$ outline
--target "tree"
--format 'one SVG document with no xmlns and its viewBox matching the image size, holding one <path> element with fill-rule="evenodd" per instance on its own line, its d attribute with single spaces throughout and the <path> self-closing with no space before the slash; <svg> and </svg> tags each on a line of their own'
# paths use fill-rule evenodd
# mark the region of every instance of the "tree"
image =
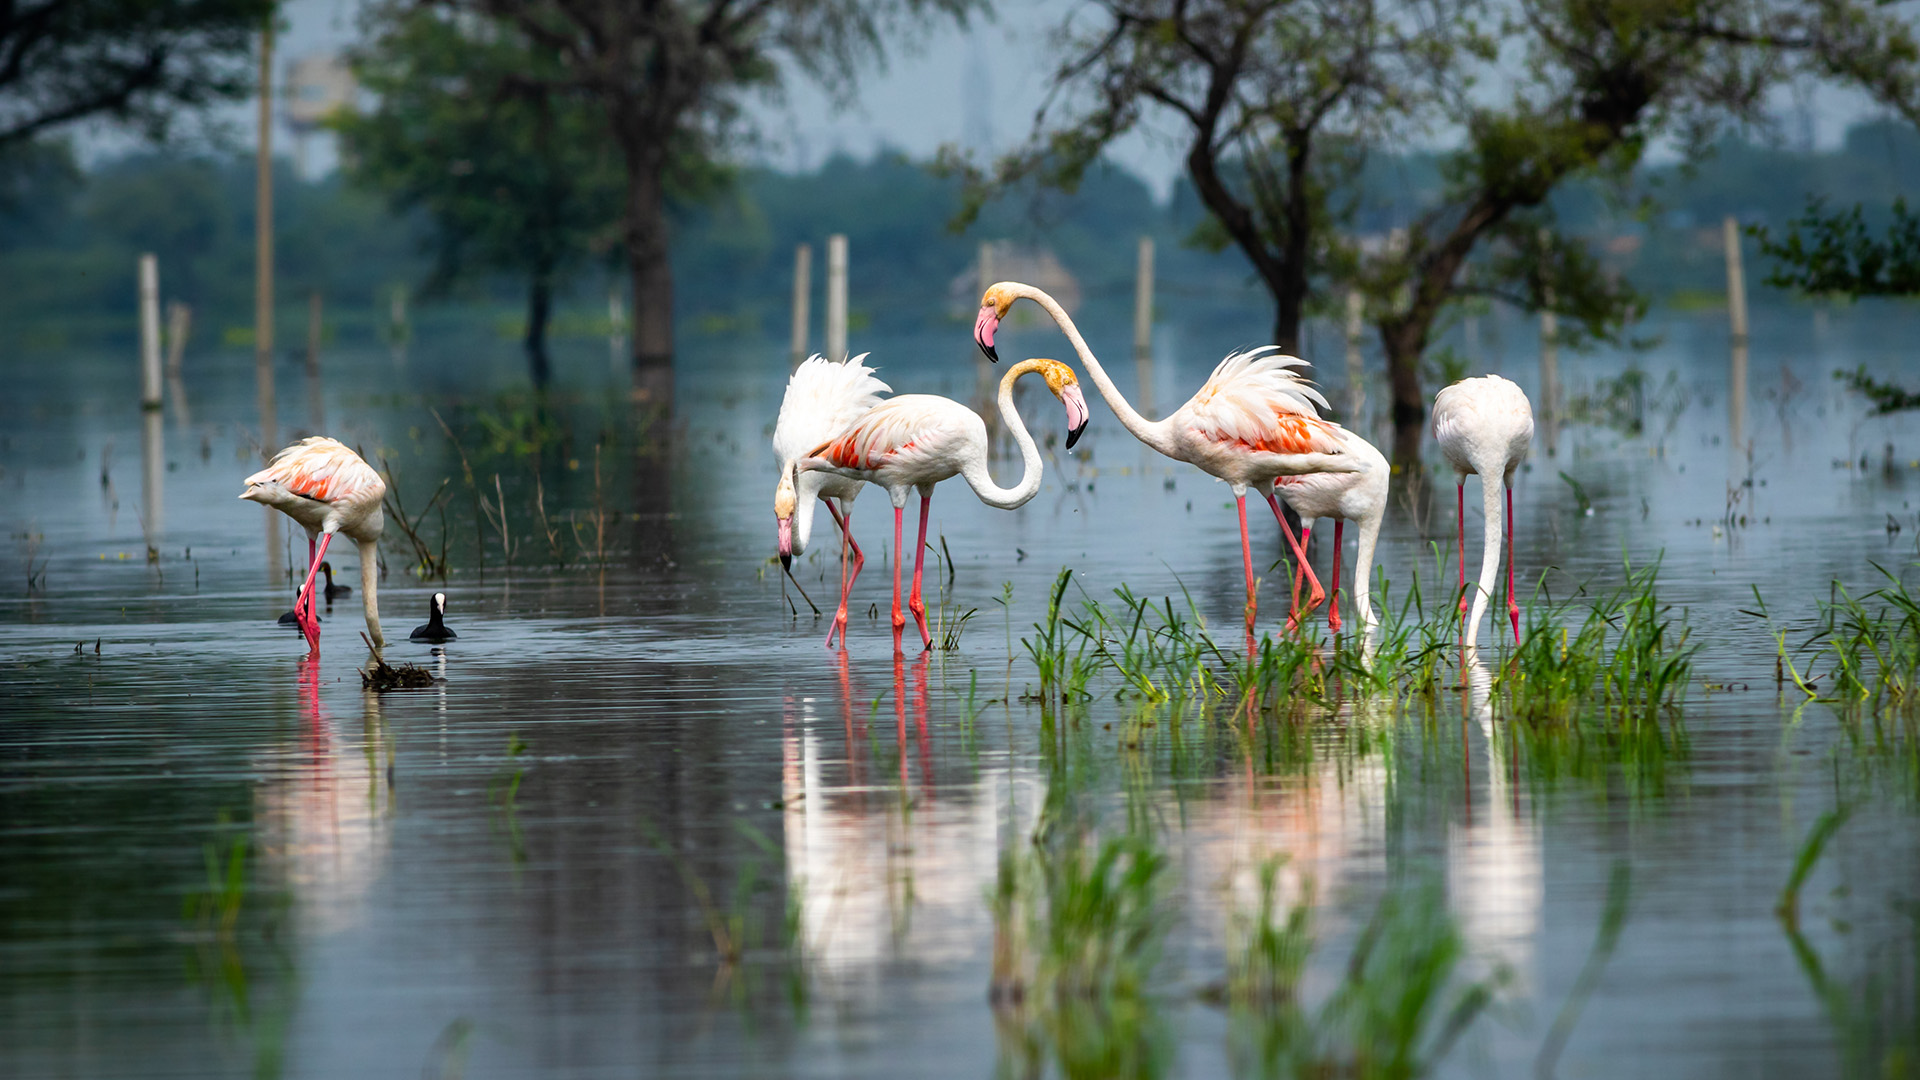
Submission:
<svg viewBox="0 0 1920 1080">
<path fill-rule="evenodd" d="M 1169 119 L 1180 132 L 1186 171 L 1211 221 L 1194 239 L 1208 248 L 1236 246 L 1274 298 L 1274 343 L 1294 351 L 1313 284 L 1337 254 L 1334 233 L 1351 215 L 1352 201 L 1343 195 L 1358 175 L 1364 145 L 1402 130 L 1447 87 L 1432 76 L 1447 69 L 1461 50 L 1490 50 L 1457 0 L 1423 0 L 1385 7 L 1373 0 L 1100 0 L 1100 25 L 1062 28 L 1069 45 L 1026 147 L 996 163 L 990 178 L 949 150 L 943 164 L 969 175 L 971 196 L 960 220 L 967 222 L 987 198 L 1029 178 L 1071 189 L 1114 140 L 1156 119 Z"/>
<path fill-rule="evenodd" d="M 533 383 L 544 387 L 550 376 L 546 334 L 555 288 L 594 251 L 610 247 L 620 213 L 620 166 L 606 147 L 600 117 L 581 100 L 546 89 L 561 65 L 551 50 L 527 42 L 513 26 L 414 7 L 380 8 L 373 17 L 374 38 L 354 59 L 360 83 L 378 95 L 378 106 L 368 113 L 349 112 L 336 120 L 348 169 L 356 182 L 387 192 L 396 211 L 424 210 L 434 225 L 428 244 L 434 260 L 427 291 L 438 291 L 487 271 L 526 274 L 529 289 L 526 346 Z"/>
<path fill-rule="evenodd" d="M 1418 364 L 1445 309 L 1463 298 L 1493 294 L 1531 310 L 1551 309 L 1572 319 L 1576 333 L 1615 338 L 1644 308 L 1631 288 L 1603 273 L 1582 242 L 1553 233 L 1548 197 L 1572 179 L 1629 176 L 1654 141 L 1674 136 L 1693 157 L 1725 126 L 1762 123 L 1766 93 L 1797 77 L 1838 79 L 1897 103 L 1918 99 L 1911 76 L 1917 43 L 1904 23 L 1872 0 L 1794 0 L 1757 6 L 1742 0 L 1523 0 L 1501 33 L 1521 62 L 1502 61 L 1513 83 L 1503 102 L 1475 108 L 1464 117 L 1465 138 L 1442 162 L 1448 185 L 1441 200 L 1407 226 L 1405 242 L 1361 259 L 1358 276 L 1369 288 L 1391 379 L 1396 459 L 1415 459 L 1427 408 Z M 1461 274 L 1476 249 L 1487 249 L 1470 279 Z"/>
<path fill-rule="evenodd" d="M 0 5 L 0 151 L 77 120 L 104 117 L 154 136 L 163 135 L 179 110 L 247 96 L 255 86 L 250 56 L 254 38 L 274 11 L 272 0 L 28 0 Z"/>
<path fill-rule="evenodd" d="M 740 92 L 778 88 L 782 61 L 842 92 L 861 59 L 880 54 L 883 35 L 908 17 L 937 13 L 962 18 L 982 5 L 982 0 L 587 0 L 439 0 L 447 8 L 479 12 L 514 24 L 528 40 L 559 57 L 558 70 L 526 79 L 556 94 L 574 94 L 597 107 L 623 162 L 625 181 L 621 230 L 633 288 L 633 359 L 638 373 L 651 380 L 664 377 L 673 352 L 673 282 L 669 259 L 668 198 L 676 170 L 689 162 L 718 160 L 734 125 Z"/>
</svg>

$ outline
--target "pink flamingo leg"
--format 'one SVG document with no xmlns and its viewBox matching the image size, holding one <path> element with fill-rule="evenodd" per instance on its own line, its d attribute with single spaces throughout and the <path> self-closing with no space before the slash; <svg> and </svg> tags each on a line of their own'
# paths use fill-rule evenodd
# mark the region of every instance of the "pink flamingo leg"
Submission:
<svg viewBox="0 0 1920 1080">
<path fill-rule="evenodd" d="M 931 640 L 922 597 L 922 585 L 923 567 L 930 508 L 930 495 L 922 495 L 920 502 L 920 517 L 913 578 L 908 607 L 914 616 L 923 644 L 923 650 L 931 650 Z"/>
<path fill-rule="evenodd" d="M 836 508 L 834 500 L 824 500 L 842 533 L 842 585 L 840 601 L 829 630 L 826 643 L 831 648 L 836 631 L 844 649 L 846 641 L 846 630 L 850 592 L 864 564 L 863 553 L 851 533 L 851 507 L 843 512 Z M 846 554 L 849 548 L 852 553 L 851 573 L 848 572 Z"/>
<path fill-rule="evenodd" d="M 1336 635 L 1340 632 L 1341 623 L 1339 611 L 1339 585 L 1341 569 L 1343 520 L 1336 518 L 1334 525 L 1335 536 L 1330 587 L 1329 620 L 1330 630 Z"/>
<path fill-rule="evenodd" d="M 301 621 L 303 627 L 306 618 L 313 618 L 317 621 L 312 602 L 311 594 L 309 594 L 307 603 L 303 612 L 297 595 L 296 600 L 296 619 Z M 318 561 L 315 537 L 309 535 L 309 565 L 317 565 Z"/>
<path fill-rule="evenodd" d="M 1287 627 L 1290 632 L 1297 628 L 1300 611 L 1298 599 L 1298 579 L 1303 575 L 1310 585 L 1309 596 L 1306 611 L 1310 612 L 1324 600 L 1325 594 L 1321 584 L 1313 572 L 1305 551 L 1305 540 L 1310 534 L 1310 529 L 1304 528 L 1297 537 L 1286 521 L 1277 500 L 1270 493 L 1268 498 L 1284 536 L 1294 553 L 1296 563 L 1295 580 L 1294 610 L 1289 615 Z"/>
<path fill-rule="evenodd" d="M 312 596 L 315 577 L 333 534 L 329 532 L 322 534 L 296 602 L 296 613 L 305 611 L 305 617 L 300 621 L 301 628 L 309 643 L 310 648 L 314 654 L 318 654 L 319 628 L 318 621 L 312 612 Z"/>
<path fill-rule="evenodd" d="M 1519 647 L 1520 639 L 1518 627 L 1519 621 L 1519 609 L 1513 588 L 1513 565 L 1514 561 L 1512 493 L 1510 486 L 1506 492 L 1506 541 L 1508 552 L 1508 567 L 1506 588 L 1509 613 L 1513 631 L 1515 647 Z"/>
<path fill-rule="evenodd" d="M 905 624 L 900 601 L 900 569 L 903 553 L 904 506 L 895 506 L 896 523 L 893 565 L 893 596 L 891 614 L 891 622 L 897 654 L 900 650 L 901 639 Z"/>
<path fill-rule="evenodd" d="M 1462 478 L 1457 488 L 1457 531 L 1459 562 L 1459 612 L 1464 616 L 1468 610 L 1464 556 L 1464 478 Z"/>
<path fill-rule="evenodd" d="M 1252 565 L 1251 552 L 1244 497 L 1243 494 L 1236 497 L 1238 508 L 1238 517 L 1243 550 L 1243 561 L 1247 598 L 1245 610 L 1247 630 L 1251 642 L 1254 631 L 1256 615 L 1256 588 Z"/>
</svg>

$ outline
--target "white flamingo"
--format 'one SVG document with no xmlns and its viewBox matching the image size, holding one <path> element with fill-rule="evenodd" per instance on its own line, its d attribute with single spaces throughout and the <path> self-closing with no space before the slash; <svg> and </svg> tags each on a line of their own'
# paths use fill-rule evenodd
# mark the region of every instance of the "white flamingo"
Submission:
<svg viewBox="0 0 1920 1080">
<path fill-rule="evenodd" d="M 933 485 L 959 474 L 986 505 L 1009 510 L 1022 506 L 1039 491 L 1043 465 L 1037 448 L 1015 408 L 1012 395 L 1014 383 L 1025 374 L 1040 373 L 1055 396 L 1066 406 L 1068 432 L 1066 446 L 1071 449 L 1085 429 L 1089 413 L 1074 373 L 1067 365 L 1048 359 L 1028 359 L 1010 369 L 1000 381 L 998 404 L 1001 416 L 1022 452 L 1023 477 L 1012 489 L 995 485 L 988 469 L 989 443 L 984 420 L 969 408 L 951 399 L 930 395 L 900 395 L 873 408 L 851 426 L 817 446 L 795 464 L 798 475 L 821 470 L 849 479 L 875 483 L 887 490 L 896 514 L 892 622 L 897 651 L 905 623 L 900 604 L 900 565 L 904 558 L 903 513 L 909 493 L 917 489 L 920 496 L 919 534 L 909 605 L 926 648 L 932 647 L 921 595 L 925 542 Z"/>
<path fill-rule="evenodd" d="M 1246 616 L 1251 635 L 1256 611 L 1255 586 L 1244 499 L 1249 486 L 1265 493 L 1276 477 L 1323 472 L 1354 472 L 1364 468 L 1349 455 L 1334 425 L 1320 418 L 1314 406 L 1329 407 L 1323 395 L 1289 369 L 1307 364 L 1270 346 L 1229 355 L 1216 367 L 1201 391 L 1164 420 L 1148 421 L 1120 393 L 1061 306 L 1045 292 L 1028 284 L 1002 281 L 985 291 L 975 327 L 975 342 L 990 360 L 998 361 L 993 336 L 1015 300 L 1026 297 L 1044 308 L 1068 337 L 1090 377 L 1123 426 L 1146 445 L 1171 458 L 1190 463 L 1230 484 L 1238 505 L 1247 595 Z M 1296 543 L 1282 516 L 1281 529 Z M 1279 505 L 1268 497 L 1277 517 Z"/>
<path fill-rule="evenodd" d="M 1267 498 L 1271 501 L 1275 491 L 1302 517 L 1301 542 L 1311 533 L 1311 522 L 1330 517 L 1335 523 L 1328 621 L 1332 631 L 1337 634 L 1341 627 L 1338 601 L 1344 522 L 1351 520 L 1359 526 L 1352 597 L 1364 633 L 1370 633 L 1378 623 L 1370 604 L 1370 575 L 1376 544 L 1388 498 L 1390 465 L 1377 448 L 1347 429 L 1334 425 L 1348 455 L 1363 466 L 1360 472 L 1328 472 L 1278 477 L 1270 487 Z M 1308 564 L 1303 543 L 1296 545 L 1295 603 L 1297 607 L 1299 575 L 1305 573 L 1315 597 L 1308 604 L 1309 612 L 1323 593 Z M 1284 531 L 1290 533 L 1276 507 Z"/>
<path fill-rule="evenodd" d="M 825 642 L 831 647 L 836 632 L 844 636 L 850 591 L 864 564 L 864 555 L 850 533 L 852 504 L 864 482 L 827 472 L 798 473 L 794 464 L 815 447 L 847 428 L 884 399 L 880 395 L 892 392 L 863 362 L 868 354 L 864 353 L 839 363 L 815 354 L 802 363 L 790 377 L 771 442 L 782 473 L 775 492 L 778 549 L 784 570 L 789 574 L 792 556 L 804 553 L 810 536 L 815 503 L 823 498 L 842 536 L 840 601 Z M 853 556 L 850 576 L 847 557 L 849 547 Z"/>
<path fill-rule="evenodd" d="M 310 566 L 295 603 L 295 615 L 314 655 L 318 654 L 319 626 L 313 602 L 315 576 L 334 533 L 344 533 L 359 546 L 364 610 L 371 641 L 376 649 L 384 648 L 377 607 L 377 543 L 385 526 L 381 503 L 387 488 L 377 472 L 346 446 L 331 438 L 310 437 L 277 453 L 266 468 L 246 478 L 247 489 L 240 497 L 277 509 L 303 527 L 309 536 Z"/>
<path fill-rule="evenodd" d="M 1517 385 L 1495 374 L 1461 380 L 1437 393 L 1431 427 L 1441 450 L 1459 474 L 1457 500 L 1461 611 L 1467 611 L 1464 547 L 1464 483 L 1468 473 L 1478 474 L 1482 482 L 1485 513 L 1484 556 L 1464 639 L 1465 648 L 1475 648 L 1480 619 L 1486 609 L 1498 570 L 1504 524 L 1508 554 L 1507 604 L 1516 646 L 1519 641 L 1519 608 L 1512 589 L 1512 476 L 1530 449 L 1534 420 L 1529 400 Z M 1504 515 L 1500 495 L 1503 487 L 1507 495 Z"/>
</svg>

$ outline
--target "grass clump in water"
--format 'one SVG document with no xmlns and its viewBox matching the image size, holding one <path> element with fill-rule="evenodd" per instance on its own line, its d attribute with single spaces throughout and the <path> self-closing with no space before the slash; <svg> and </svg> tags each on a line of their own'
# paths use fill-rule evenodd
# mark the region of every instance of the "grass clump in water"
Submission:
<svg viewBox="0 0 1920 1080">
<path fill-rule="evenodd" d="M 1167 862 L 1143 832 L 1097 839 L 1086 833 L 1041 827 L 1025 850 L 1004 853 L 989 903 L 995 927 L 991 995 L 1008 1071 L 1037 1076 L 1050 1049 L 1065 1075 L 1115 1077 L 1161 1074 L 1169 1058 L 1170 1043 L 1153 989 L 1169 918 L 1162 889 Z"/>
<path fill-rule="evenodd" d="M 1557 605 L 1530 604 L 1521 644 L 1495 679 L 1511 716 L 1539 725 L 1569 726 L 1596 711 L 1606 720 L 1624 727 L 1648 726 L 1657 730 L 1662 718 L 1675 716 L 1684 699 L 1697 649 L 1684 618 L 1658 599 L 1658 561 L 1637 570 L 1628 562 L 1625 582 L 1611 593 L 1592 602 L 1584 619 L 1573 626 L 1571 602 Z"/>
</svg>

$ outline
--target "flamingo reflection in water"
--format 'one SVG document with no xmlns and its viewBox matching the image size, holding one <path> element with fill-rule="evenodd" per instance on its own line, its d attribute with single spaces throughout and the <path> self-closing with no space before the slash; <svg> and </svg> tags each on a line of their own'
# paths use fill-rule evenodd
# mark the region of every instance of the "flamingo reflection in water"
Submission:
<svg viewBox="0 0 1920 1080">
<path fill-rule="evenodd" d="M 892 684 L 897 775 L 866 720 L 877 715 L 877 693 L 862 687 L 846 652 L 840 653 L 838 716 L 824 698 L 789 697 L 785 715 L 783 789 L 785 855 L 790 889 L 802 896 L 802 940 L 811 964 L 838 997 L 878 1000 L 885 967 L 909 956 L 917 964 L 966 961 L 990 928 L 980 898 L 997 873 L 1000 820 L 1010 779 L 1006 772 L 982 773 L 973 784 L 936 788 L 932 742 L 939 725 L 930 705 L 928 659 L 895 657 Z M 1038 789 L 1039 778 L 1030 775 L 1023 786 Z M 836 728 L 843 746 L 834 747 Z"/>
<path fill-rule="evenodd" d="M 360 740 L 339 738 L 320 696 L 318 659 L 310 657 L 299 662 L 298 686 L 301 720 L 298 740 L 262 764 L 269 779 L 256 788 L 254 814 L 263 863 L 284 883 L 306 928 L 313 933 L 334 933 L 360 923 L 366 894 L 383 874 L 388 860 L 392 825 L 391 753 L 378 694 L 364 693 L 365 716 Z"/>
<path fill-rule="evenodd" d="M 1448 890 L 1472 954 L 1502 960 L 1524 984 L 1539 927 L 1544 888 L 1539 826 L 1531 817 L 1521 795 L 1511 726 L 1493 721 L 1490 671 L 1471 651 L 1463 695 L 1464 714 L 1486 739 L 1487 780 L 1484 812 L 1479 812 L 1469 784 L 1465 820 L 1450 830 L 1447 855 Z"/>
</svg>

